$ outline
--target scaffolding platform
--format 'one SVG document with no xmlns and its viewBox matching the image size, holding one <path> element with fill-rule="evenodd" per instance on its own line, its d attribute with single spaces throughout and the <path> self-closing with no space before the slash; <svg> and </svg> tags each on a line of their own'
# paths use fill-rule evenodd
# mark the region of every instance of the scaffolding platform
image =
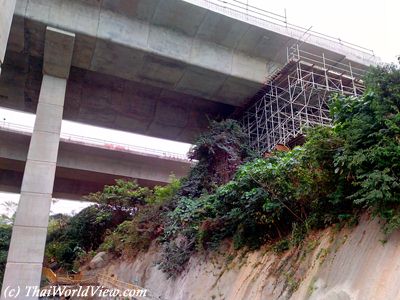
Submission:
<svg viewBox="0 0 400 300">
<path fill-rule="evenodd" d="M 363 94 L 364 86 L 362 78 L 367 70 L 353 67 L 350 62 L 345 63 L 327 58 L 324 54 L 318 55 L 300 50 L 300 46 L 296 45 L 287 49 L 287 63 L 268 78 L 265 85 L 242 115 L 241 122 L 249 138 L 252 147 L 261 154 L 270 151 L 278 144 L 289 145 L 291 141 L 303 133 L 304 128 L 317 125 L 331 126 L 331 118 L 329 112 L 328 103 L 330 96 L 334 93 L 357 96 Z"/>
</svg>

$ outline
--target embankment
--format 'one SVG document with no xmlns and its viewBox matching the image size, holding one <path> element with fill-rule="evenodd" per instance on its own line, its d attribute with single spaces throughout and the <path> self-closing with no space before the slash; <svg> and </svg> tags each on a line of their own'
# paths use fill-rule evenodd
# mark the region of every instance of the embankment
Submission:
<svg viewBox="0 0 400 300">
<path fill-rule="evenodd" d="M 255 251 L 246 253 L 233 251 L 229 245 L 225 245 L 217 252 L 192 257 L 185 271 L 176 279 L 168 279 L 157 267 L 156 263 L 159 258 L 159 250 L 154 246 L 146 253 L 139 254 L 134 260 L 114 259 L 104 267 L 96 271 L 116 276 L 120 280 L 137 284 L 146 288 L 161 299 L 176 300 L 207 299 L 244 300 L 306 299 L 315 300 L 331 300 L 400 299 L 400 233 L 392 234 L 386 241 L 380 230 L 380 225 L 377 220 L 371 221 L 364 215 L 357 226 L 338 230 L 331 228 L 310 234 L 301 247 L 290 250 L 280 255 L 274 253 L 266 247 Z"/>
</svg>

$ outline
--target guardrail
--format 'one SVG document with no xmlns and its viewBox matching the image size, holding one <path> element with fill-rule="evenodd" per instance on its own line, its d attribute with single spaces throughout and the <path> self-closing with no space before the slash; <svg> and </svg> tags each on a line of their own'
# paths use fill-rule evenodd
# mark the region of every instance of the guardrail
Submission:
<svg viewBox="0 0 400 300">
<path fill-rule="evenodd" d="M 109 288 L 113 288 L 117 289 L 121 291 L 127 291 L 136 292 L 136 297 L 144 298 L 149 299 L 158 299 L 151 295 L 150 291 L 141 287 L 140 286 L 118 280 L 115 276 L 113 277 L 101 273 L 97 275 L 98 284 L 105 287 Z"/>
<path fill-rule="evenodd" d="M 245 22 L 247 22 L 266 29 L 270 29 L 270 25 L 275 25 L 284 28 L 293 30 L 298 32 L 298 39 L 305 42 L 307 38 L 311 36 L 316 37 L 331 42 L 333 42 L 341 46 L 363 53 L 363 58 L 371 60 L 375 63 L 376 59 L 375 54 L 373 50 L 343 40 L 339 38 L 324 34 L 304 27 L 289 23 L 287 20 L 286 9 L 283 15 L 277 14 L 237 0 L 184 0 L 184 1 L 227 15 Z"/>
<path fill-rule="evenodd" d="M 54 272 L 49 268 L 43 266 L 42 270 L 42 274 L 50 284 L 42 289 L 47 289 L 57 294 L 57 290 L 51 290 L 50 287 L 55 286 L 62 286 L 73 289 L 79 286 L 91 286 L 95 285 L 104 289 L 105 288 L 117 290 L 122 294 L 115 299 L 144 299 L 160 299 L 153 296 L 149 290 L 134 284 L 122 281 L 118 279 L 114 276 L 110 276 L 102 273 L 96 274 L 93 276 L 88 276 L 81 273 L 70 275 L 61 275 Z M 60 296 L 56 294 L 52 294 L 53 297 Z M 61 290 L 65 292 L 65 289 Z"/>
<path fill-rule="evenodd" d="M 183 154 L 166 151 L 133 145 L 123 143 L 119 143 L 100 139 L 87 137 L 66 133 L 61 133 L 61 141 L 74 143 L 85 144 L 83 145 L 93 146 L 105 149 L 133 153 L 140 153 L 153 155 L 164 158 L 169 159 L 179 160 L 186 161 L 190 161 L 187 156 Z M 25 125 L 12 123 L 8 122 L 0 122 L 0 130 L 3 130 L 17 132 L 21 132 L 31 134 L 33 130 L 33 127 Z"/>
<path fill-rule="evenodd" d="M 47 280 L 50 284 L 59 285 L 71 285 L 69 286 L 78 285 L 92 285 L 97 283 L 97 277 L 91 276 L 93 277 L 83 276 L 80 272 L 79 274 L 65 275 L 61 275 L 57 274 L 50 269 L 51 268 L 43 267 L 42 270 L 42 274 Z"/>
<path fill-rule="evenodd" d="M 352 78 L 362 79 L 367 72 L 367 69 L 363 69 L 353 66 L 352 66 L 350 62 L 346 63 L 339 62 L 331 59 L 325 56 L 323 52 L 321 56 L 301 49 L 298 44 L 292 46 L 287 48 L 287 61 L 293 60 L 298 61 L 304 61 L 314 65 L 314 64 L 336 73 L 346 75 Z"/>
</svg>

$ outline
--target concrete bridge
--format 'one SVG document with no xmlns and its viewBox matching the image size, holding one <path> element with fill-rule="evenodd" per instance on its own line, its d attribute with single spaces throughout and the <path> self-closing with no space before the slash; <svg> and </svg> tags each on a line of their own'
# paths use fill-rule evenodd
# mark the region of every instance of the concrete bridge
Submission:
<svg viewBox="0 0 400 300">
<path fill-rule="evenodd" d="M 199 6 L 180 0 L 69 0 L 17 0 L 0 85 L 0 106 L 32 112 L 36 111 L 39 96 L 43 64 L 46 26 L 52 26 L 75 34 L 70 73 L 67 83 L 63 115 L 64 119 L 192 143 L 194 136 L 207 126 L 207 118 L 226 117 L 236 108 L 241 106 L 261 88 L 267 77 L 286 62 L 286 48 L 300 39 L 307 39 L 302 44 L 303 49 L 312 52 L 323 52 L 338 61 L 351 60 L 354 66 L 365 65 L 372 55 L 345 45 L 321 35 L 314 35 L 309 32 L 287 24 L 262 23 L 257 18 L 253 23 L 239 20 L 241 15 L 234 11 L 221 8 L 222 13 L 216 13 L 218 1 L 195 1 Z"/>
<path fill-rule="evenodd" d="M 184 155 L 158 150 L 120 144 L 68 134 L 61 134 L 53 192 L 53 197 L 68 199 L 81 199 L 84 195 L 101 190 L 107 184 L 113 184 L 116 178 L 136 179 L 141 186 L 163 185 L 169 182 L 171 173 L 178 178 L 185 176 L 192 164 Z M 27 157 L 32 128 L 13 124 L 0 124 L 0 190 L 9 192 L 20 193 L 22 180 Z"/>
<path fill-rule="evenodd" d="M 3 286 L 2 300 L 7 296 L 3 293 L 7 287 L 39 286 L 47 230 L 50 202 L 53 194 L 57 168 L 64 157 L 74 153 L 60 139 L 61 123 L 63 119 L 181 141 L 191 142 L 194 136 L 206 128 L 209 118 L 213 119 L 226 117 L 246 103 L 261 88 L 268 77 L 286 62 L 286 48 L 299 41 L 308 53 L 325 53 L 338 62 L 350 62 L 353 66 L 362 68 L 371 63 L 372 54 L 354 46 L 292 25 L 275 17 L 268 21 L 254 15 L 246 16 L 235 8 L 221 7 L 221 0 L 46 0 L 0 0 L 0 54 L 1 66 L 0 89 L 0 106 L 36 113 L 34 129 L 30 140 L 21 187 L 21 195 L 13 231 Z M 20 143 L 27 146 L 27 138 Z M 148 164 L 142 157 L 142 163 Z"/>
</svg>

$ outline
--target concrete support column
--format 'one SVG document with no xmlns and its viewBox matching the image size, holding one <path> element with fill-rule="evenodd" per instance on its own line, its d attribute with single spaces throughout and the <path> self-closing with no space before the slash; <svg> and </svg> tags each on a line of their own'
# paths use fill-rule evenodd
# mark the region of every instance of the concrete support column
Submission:
<svg viewBox="0 0 400 300">
<path fill-rule="evenodd" d="M 13 229 L 2 290 L 1 299 L 11 298 L 10 290 L 19 291 L 18 299 L 38 299 L 33 295 L 27 296 L 27 287 L 39 287 L 41 279 L 42 266 L 47 232 L 48 221 L 52 196 L 60 136 L 62 118 L 66 87 L 70 66 L 75 35 L 48 27 L 46 31 L 45 51 L 42 82 L 36 114 L 35 124 L 30 143 L 21 189 L 21 194 Z"/>
<path fill-rule="evenodd" d="M 0 0 L 0 76 L 1 74 L 1 65 L 3 64 L 7 45 L 8 39 L 10 32 L 11 24 L 15 8 L 16 2 L 16 0 Z"/>
</svg>

